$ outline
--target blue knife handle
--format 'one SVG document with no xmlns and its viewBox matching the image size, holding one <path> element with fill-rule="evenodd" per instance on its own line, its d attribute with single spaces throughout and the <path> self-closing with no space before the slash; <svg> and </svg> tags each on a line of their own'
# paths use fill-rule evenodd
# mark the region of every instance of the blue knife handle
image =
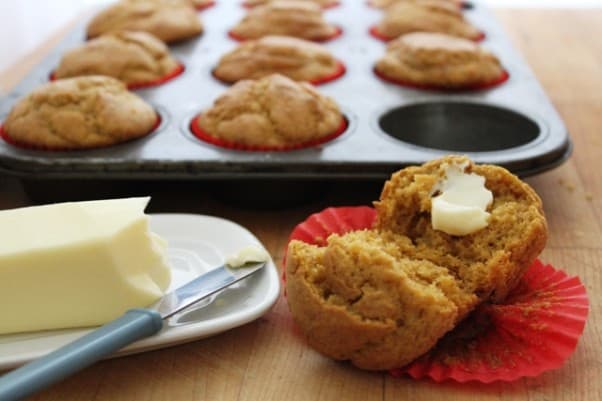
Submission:
<svg viewBox="0 0 602 401">
<path fill-rule="evenodd" d="M 144 309 L 131 309 L 119 318 L 107 324 L 71 343 L 50 353 L 49 354 L 0 377 L 0 401 L 6 401 L 19 400 L 47 387 L 92 364 L 107 355 L 135 341 L 155 334 L 162 328 L 163 322 L 160 314 L 154 310 Z"/>
</svg>

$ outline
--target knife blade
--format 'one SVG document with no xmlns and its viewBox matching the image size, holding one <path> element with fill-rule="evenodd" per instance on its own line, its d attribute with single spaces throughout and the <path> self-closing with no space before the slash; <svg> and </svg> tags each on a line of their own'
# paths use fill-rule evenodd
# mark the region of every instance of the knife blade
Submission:
<svg viewBox="0 0 602 401">
<path fill-rule="evenodd" d="M 209 271 L 167 294 L 154 304 L 146 308 L 128 310 L 123 316 L 104 325 L 79 339 L 0 377 L 0 400 L 5 401 L 19 400 L 45 388 L 92 364 L 107 355 L 135 341 L 156 334 L 163 326 L 163 320 L 215 293 L 242 280 L 263 268 L 267 262 L 252 262 L 236 268 L 230 268 L 226 264 Z"/>
</svg>

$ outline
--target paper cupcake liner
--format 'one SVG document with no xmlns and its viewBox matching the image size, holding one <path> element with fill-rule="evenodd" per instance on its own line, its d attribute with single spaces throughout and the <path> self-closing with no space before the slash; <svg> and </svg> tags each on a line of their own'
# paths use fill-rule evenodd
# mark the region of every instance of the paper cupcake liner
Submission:
<svg viewBox="0 0 602 401">
<path fill-rule="evenodd" d="M 314 39 L 309 39 L 310 41 L 322 43 L 323 42 L 327 42 L 337 38 L 342 35 L 343 31 L 341 27 L 337 26 L 335 26 L 336 32 L 333 34 L 327 37 Z M 228 36 L 232 39 L 240 42 L 250 39 L 239 35 L 235 33 L 231 30 L 228 31 Z"/>
<path fill-rule="evenodd" d="M 157 120 L 151 130 L 144 136 L 127 141 L 109 145 L 99 146 L 91 148 L 74 149 L 70 148 L 51 148 L 40 145 L 32 145 L 20 142 L 15 140 L 9 136 L 4 129 L 2 124 L 0 124 L 0 138 L 10 145 L 20 148 L 30 150 L 35 150 L 51 152 L 58 152 L 65 151 L 69 152 L 74 151 L 83 151 L 104 148 L 121 144 L 143 138 L 148 135 L 155 131 L 160 125 L 162 120 L 160 115 L 157 112 Z"/>
<path fill-rule="evenodd" d="M 536 260 L 525 273 L 517 287 L 511 292 L 503 304 L 482 304 L 458 326 L 444 337 L 431 351 L 407 366 L 389 371 L 394 376 L 408 375 L 416 379 L 429 378 L 437 382 L 448 380 L 463 382 L 473 381 L 487 383 L 498 381 L 512 381 L 520 378 L 537 376 L 546 371 L 559 368 L 573 353 L 583 332 L 589 309 L 589 303 L 585 289 L 578 277 L 572 277 L 563 272 Z M 373 227 L 377 212 L 370 206 L 329 208 L 312 215 L 295 227 L 289 238 L 289 242 L 294 239 L 317 245 L 325 245 L 327 237 L 333 233 L 341 233 Z"/>
<path fill-rule="evenodd" d="M 535 377 L 546 371 L 559 368 L 572 354 L 584 329 L 589 307 L 589 303 L 584 286 L 577 277 L 570 277 L 564 272 L 536 260 L 517 286 L 509 295 L 504 304 L 492 305 L 486 304 L 481 306 L 458 327 L 441 340 L 437 346 L 427 354 L 406 367 L 390 372 L 396 376 L 405 373 L 416 379 L 427 377 L 438 382 L 449 379 L 460 382 L 475 381 L 486 383 L 497 381 L 512 381 L 524 377 Z"/>
<path fill-rule="evenodd" d="M 195 6 L 195 8 L 197 11 L 201 11 L 211 7 L 215 5 L 215 1 L 211 1 L 205 4 L 200 4 Z"/>
<path fill-rule="evenodd" d="M 151 87 L 158 86 L 167 82 L 173 79 L 182 74 L 185 70 L 185 66 L 180 63 L 176 68 L 164 76 L 157 79 L 151 81 L 135 83 L 131 83 L 126 85 L 129 90 L 133 90 L 146 88 Z M 55 81 L 57 79 L 53 70 L 49 77 L 50 81 Z"/>
<path fill-rule="evenodd" d="M 236 143 L 225 140 L 214 136 L 201 129 L 198 123 L 202 115 L 197 115 L 192 120 L 189 128 L 196 138 L 213 145 L 228 149 L 242 151 L 290 151 L 303 149 L 313 147 L 330 141 L 338 137 L 344 133 L 349 125 L 347 121 L 344 117 L 339 127 L 334 133 L 327 136 L 300 144 L 285 146 L 254 146 Z"/>
<path fill-rule="evenodd" d="M 374 74 L 384 81 L 395 84 L 397 85 L 414 89 L 432 90 L 441 91 L 452 92 L 467 91 L 489 89 L 500 85 L 507 81 L 510 76 L 509 74 L 505 69 L 499 77 L 489 82 L 459 87 L 450 87 L 424 84 L 420 84 L 398 79 L 389 77 L 374 68 L 373 70 Z"/>
<path fill-rule="evenodd" d="M 310 83 L 317 86 L 331 82 L 343 76 L 346 72 L 346 67 L 341 61 L 337 60 L 336 70 L 329 75 L 323 77 L 308 81 Z M 233 82 L 223 80 L 216 76 L 213 69 L 211 75 L 216 79 L 224 83 L 229 85 L 235 83 Z"/>
<path fill-rule="evenodd" d="M 402 36 L 401 35 L 393 37 L 387 36 L 378 31 L 376 24 L 375 26 L 370 27 L 369 30 L 370 35 L 379 40 L 386 42 L 390 41 L 397 38 L 397 37 Z M 477 37 L 469 39 L 470 40 L 477 42 L 483 41 L 486 37 L 485 33 L 481 31 Z"/>
<path fill-rule="evenodd" d="M 337 7 L 341 4 L 340 3 L 339 1 L 332 1 L 331 3 L 324 5 L 320 8 L 324 9 L 328 9 L 332 8 Z M 248 9 L 253 8 L 259 5 L 259 4 L 256 5 L 250 4 L 246 2 L 242 2 L 241 4 L 243 7 Z"/>
</svg>

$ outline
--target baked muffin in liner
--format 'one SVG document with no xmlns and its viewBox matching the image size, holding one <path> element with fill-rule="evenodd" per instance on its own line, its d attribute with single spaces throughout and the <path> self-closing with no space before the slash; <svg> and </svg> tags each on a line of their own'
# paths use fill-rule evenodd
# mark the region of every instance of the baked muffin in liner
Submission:
<svg viewBox="0 0 602 401">
<path fill-rule="evenodd" d="M 589 303 L 584 286 L 579 279 L 536 259 L 505 300 L 499 303 L 485 303 L 480 305 L 467 318 L 441 339 L 431 351 L 407 365 L 390 371 L 393 376 L 409 376 L 416 379 L 429 378 L 437 382 L 448 380 L 460 382 L 478 382 L 511 381 L 526 377 L 535 377 L 547 371 L 560 368 L 574 352 L 585 325 L 589 307 Z M 373 228 L 376 221 L 376 210 L 368 206 L 330 207 L 312 215 L 295 227 L 291 233 L 289 239 L 322 246 L 326 244 L 326 239 L 331 235 Z M 286 265 L 286 250 L 283 264 Z M 286 282 L 285 270 L 282 278 Z"/>
<path fill-rule="evenodd" d="M 211 7 L 215 5 L 217 3 L 213 0 L 190 0 L 192 4 L 195 8 L 196 10 L 201 11 Z"/>
<path fill-rule="evenodd" d="M 402 2 L 438 2 L 451 4 L 456 6 L 461 9 L 466 3 L 462 1 L 456 0 L 367 0 L 367 4 L 372 7 L 380 9 L 385 9 L 397 3 Z"/>
<path fill-rule="evenodd" d="M 128 91 L 122 82 L 114 78 L 103 76 L 84 76 L 53 81 L 40 86 L 15 103 L 3 123 L 2 138 L 13 145 L 29 149 L 62 151 L 91 149 L 115 145 L 147 136 L 157 128 L 160 122 L 160 118 L 154 108 L 137 95 Z"/>
<path fill-rule="evenodd" d="M 231 149 L 253 151 L 285 151 L 306 148 L 327 142 L 341 135 L 347 129 L 347 121 L 334 100 L 320 93 L 310 83 L 294 81 L 280 74 L 272 74 L 256 80 L 240 80 L 215 100 L 214 104 L 192 120 L 190 129 L 197 138 L 215 145 Z"/>
<path fill-rule="evenodd" d="M 291 36 L 318 42 L 324 42 L 334 39 L 342 34 L 342 28 L 329 24 L 324 18 L 320 6 L 311 2 L 299 0 L 280 0 L 252 8 L 228 33 L 231 38 L 238 41 L 250 39 L 255 39 L 265 36 L 274 35 Z"/>
<path fill-rule="evenodd" d="M 278 73 L 297 81 L 305 81 L 316 85 L 330 82 L 344 75 L 346 69 L 343 63 L 335 58 L 325 46 L 309 41 L 287 36 L 266 36 L 259 39 L 245 41 L 232 50 L 221 57 L 217 65 L 212 72 L 213 76 L 222 82 L 233 83 L 243 79 L 257 79 L 274 73 Z"/>
<path fill-rule="evenodd" d="M 167 46 L 152 34 L 142 31 L 122 31 L 102 35 L 64 53 L 57 67 L 50 76 L 51 80 L 90 75 L 101 75 L 114 77 L 124 82 L 130 90 L 160 85 L 180 75 L 185 69 L 184 65 L 180 63 L 171 55 Z"/>
<path fill-rule="evenodd" d="M 304 1 L 312 2 L 318 5 L 324 9 L 334 8 L 340 5 L 340 2 L 337 0 L 306 0 Z M 275 1 L 280 1 L 278 0 L 247 0 L 242 3 L 243 7 L 250 8 L 269 3 Z"/>
<path fill-rule="evenodd" d="M 104 9 L 94 16 L 89 23 L 86 31 L 88 39 L 112 32 L 123 31 L 147 31 L 166 43 L 173 43 L 187 40 L 200 35 L 203 31 L 203 26 L 192 4 L 187 2 L 162 0 L 121 0 Z"/>
<path fill-rule="evenodd" d="M 452 3 L 433 1 L 424 1 L 422 2 L 404 2 L 396 3 L 386 9 L 380 22 L 369 29 L 370 34 L 379 40 L 390 41 L 402 35 L 413 32 L 431 32 L 442 33 L 475 41 L 479 41 L 485 39 L 485 34 L 465 19 L 460 9 Z"/>
<path fill-rule="evenodd" d="M 388 43 L 386 52 L 375 64 L 374 73 L 380 78 L 388 82 L 411 88 L 440 90 L 449 91 L 486 89 L 499 85 L 509 79 L 509 75 L 496 56 L 472 41 L 440 33 L 415 32 L 403 35 Z"/>
</svg>

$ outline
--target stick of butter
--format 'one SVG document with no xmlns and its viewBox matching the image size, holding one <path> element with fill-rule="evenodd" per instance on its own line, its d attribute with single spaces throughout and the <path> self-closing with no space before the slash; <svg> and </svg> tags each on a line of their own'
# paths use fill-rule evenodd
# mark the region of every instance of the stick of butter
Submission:
<svg viewBox="0 0 602 401">
<path fill-rule="evenodd" d="M 144 210 L 150 198 L 146 197 L 55 204 L 0 211 L 0 334 L 8 333 L 100 325 L 118 317 L 131 308 L 148 306 L 161 297 L 171 281 L 171 271 L 167 263 L 165 241 L 150 231 Z"/>
<path fill-rule="evenodd" d="M 466 174 L 463 166 L 449 165 L 445 172 L 446 178 L 435 189 L 441 191 L 440 195 L 433 197 L 431 203 L 431 222 L 434 229 L 442 231 L 448 234 L 460 236 L 473 233 L 487 226 L 490 214 L 486 210 L 493 200 L 493 195 L 485 186 L 485 178 L 474 173 Z"/>
</svg>

